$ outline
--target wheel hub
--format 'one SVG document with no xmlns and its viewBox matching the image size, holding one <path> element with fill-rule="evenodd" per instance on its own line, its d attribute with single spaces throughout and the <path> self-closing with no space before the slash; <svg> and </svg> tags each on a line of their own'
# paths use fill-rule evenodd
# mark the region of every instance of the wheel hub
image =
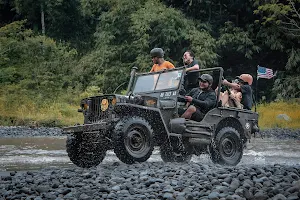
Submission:
<svg viewBox="0 0 300 200">
<path fill-rule="evenodd" d="M 230 139 L 227 138 L 223 140 L 222 145 L 223 153 L 226 154 L 224 155 L 228 157 L 233 155 L 235 151 L 235 147 L 234 149 L 235 145 L 234 144 Z"/>
<path fill-rule="evenodd" d="M 131 148 L 136 150 L 141 149 L 142 145 L 143 147 L 144 139 L 145 139 L 141 133 L 135 130 L 131 131 L 128 135 L 129 143 L 129 145 Z"/>
<path fill-rule="evenodd" d="M 147 134 L 143 128 L 140 128 L 136 126 L 137 127 L 133 127 L 127 134 L 125 141 L 126 148 L 129 154 L 130 153 L 132 156 L 137 157 L 141 157 L 148 153 L 149 149 L 150 149 L 149 142 L 149 138 L 147 138 Z"/>
</svg>

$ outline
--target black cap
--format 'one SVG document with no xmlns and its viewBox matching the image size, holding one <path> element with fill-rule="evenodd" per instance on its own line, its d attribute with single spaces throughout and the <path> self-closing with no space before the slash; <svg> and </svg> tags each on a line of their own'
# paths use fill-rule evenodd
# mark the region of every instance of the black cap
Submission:
<svg viewBox="0 0 300 200">
<path fill-rule="evenodd" d="M 207 74 L 202 74 L 199 78 L 200 80 L 205 81 L 206 81 L 210 84 L 214 83 L 213 82 L 213 77 L 211 75 Z"/>
</svg>

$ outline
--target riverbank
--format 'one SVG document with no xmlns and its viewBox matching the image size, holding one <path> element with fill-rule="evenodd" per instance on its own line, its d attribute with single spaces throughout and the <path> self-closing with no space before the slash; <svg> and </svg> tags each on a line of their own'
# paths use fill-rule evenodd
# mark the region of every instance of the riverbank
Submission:
<svg viewBox="0 0 300 200">
<path fill-rule="evenodd" d="M 50 137 L 65 136 L 67 135 L 62 134 L 62 129 L 60 128 L 54 128 L 44 127 L 32 128 L 25 126 L 0 126 L 0 138 L 3 137 L 13 137 L 11 138 L 18 137 L 45 137 L 43 136 Z M 260 133 L 252 136 L 255 137 L 265 137 L 269 138 L 272 137 L 280 139 L 293 139 L 300 140 L 300 129 L 275 128 L 271 128 L 273 129 L 265 129 L 260 131 Z"/>
</svg>

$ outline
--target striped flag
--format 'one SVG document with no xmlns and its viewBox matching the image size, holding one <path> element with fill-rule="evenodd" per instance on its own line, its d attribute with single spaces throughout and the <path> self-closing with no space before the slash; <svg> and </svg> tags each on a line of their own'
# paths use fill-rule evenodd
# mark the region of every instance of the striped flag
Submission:
<svg viewBox="0 0 300 200">
<path fill-rule="evenodd" d="M 270 79 L 274 77 L 275 75 L 276 77 L 276 73 L 274 74 L 273 75 L 273 70 L 268 68 L 262 67 L 258 65 L 257 74 L 257 79 L 259 78 L 263 78 Z"/>
</svg>

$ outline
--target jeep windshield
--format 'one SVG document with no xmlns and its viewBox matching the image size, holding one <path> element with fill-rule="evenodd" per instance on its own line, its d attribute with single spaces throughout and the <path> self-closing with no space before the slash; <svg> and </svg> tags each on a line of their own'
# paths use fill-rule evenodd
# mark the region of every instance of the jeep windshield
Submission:
<svg viewBox="0 0 300 200">
<path fill-rule="evenodd" d="M 138 75 L 136 78 L 135 85 L 134 83 L 133 93 L 140 93 L 156 91 L 163 90 L 178 89 L 183 71 L 181 68 L 181 70 L 177 70 L 167 71 L 159 73 L 154 74 Z"/>
</svg>

